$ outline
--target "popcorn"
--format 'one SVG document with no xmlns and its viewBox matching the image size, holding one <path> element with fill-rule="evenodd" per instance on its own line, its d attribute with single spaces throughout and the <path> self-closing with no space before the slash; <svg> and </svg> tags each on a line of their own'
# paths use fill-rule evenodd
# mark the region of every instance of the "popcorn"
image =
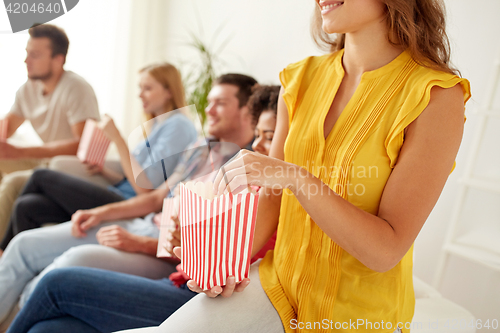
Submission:
<svg viewBox="0 0 500 333">
<path fill-rule="evenodd" d="M 180 198 L 179 217 L 181 224 L 182 270 L 204 290 L 208 290 L 217 285 L 224 286 L 229 276 L 235 276 L 236 283 L 248 277 L 250 264 L 259 195 L 246 190 L 237 194 L 231 193 L 214 198 L 212 190 L 213 186 L 212 182 L 204 183 L 197 183 L 189 182 L 180 186 Z"/>
<path fill-rule="evenodd" d="M 110 141 L 105 135 L 102 130 L 98 128 L 97 124 L 94 120 L 88 119 L 85 125 L 77 152 L 77 156 L 83 163 L 87 163 L 93 165 L 97 165 L 101 167 L 104 165 L 105 158 Z"/>
<path fill-rule="evenodd" d="M 157 257 L 173 257 L 166 249 L 168 242 L 166 238 L 168 230 L 175 229 L 178 227 L 175 223 L 171 218 L 173 216 L 178 216 L 178 212 L 179 204 L 178 197 L 172 197 L 170 198 L 165 198 L 163 204 L 161 222 L 159 227 L 160 229 L 159 239 L 157 251 Z"/>
</svg>

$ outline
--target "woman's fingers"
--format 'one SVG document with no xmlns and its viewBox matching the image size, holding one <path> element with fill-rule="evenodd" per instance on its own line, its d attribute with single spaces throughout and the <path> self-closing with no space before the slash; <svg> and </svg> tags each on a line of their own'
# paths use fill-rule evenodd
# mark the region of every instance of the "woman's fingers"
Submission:
<svg viewBox="0 0 500 333">
<path fill-rule="evenodd" d="M 187 282 L 187 284 L 188 288 L 192 291 L 198 293 L 204 292 L 208 297 L 212 297 L 213 298 L 217 296 L 222 293 L 222 289 L 220 286 L 216 286 L 214 287 L 210 290 L 204 291 L 197 285 L 195 281 L 191 280 Z"/>
<path fill-rule="evenodd" d="M 173 251 L 176 256 L 180 259 L 181 259 L 182 254 L 182 250 L 181 247 L 174 247 Z"/>
<path fill-rule="evenodd" d="M 248 184 L 248 177 L 247 168 L 243 165 L 237 167 L 231 166 L 235 168 L 228 170 L 224 169 L 225 171 L 223 179 L 218 185 L 217 190 L 217 196 L 222 194 L 231 192 L 235 192 L 235 190 L 241 186 L 246 187 Z"/>
<path fill-rule="evenodd" d="M 216 297 L 223 292 L 223 288 L 219 286 L 215 286 L 211 288 L 211 290 L 203 292 L 208 296 L 211 297 Z"/>
<path fill-rule="evenodd" d="M 241 282 L 237 284 L 234 291 L 237 292 L 241 292 L 249 285 L 250 281 L 250 279 L 248 278 L 246 278 L 241 281 Z"/>
<path fill-rule="evenodd" d="M 230 297 L 233 293 L 235 289 L 236 284 L 234 276 L 230 276 L 226 281 L 226 285 L 223 290 L 220 294 L 223 297 Z"/>
<path fill-rule="evenodd" d="M 198 293 L 204 292 L 208 297 L 216 297 L 219 295 L 226 298 L 231 296 L 235 292 L 241 292 L 250 284 L 250 279 L 246 278 L 239 283 L 235 283 L 235 276 L 230 276 L 226 281 L 226 285 L 223 287 L 219 286 L 215 286 L 210 289 L 205 291 L 200 288 L 194 280 L 187 281 L 188 288 L 192 291 Z"/>
<path fill-rule="evenodd" d="M 219 188 L 222 186 L 224 189 L 229 180 L 227 177 L 227 173 L 233 169 L 244 165 L 242 158 L 243 153 L 241 151 L 231 159 L 224 165 L 220 168 L 214 181 L 214 194 L 218 195 L 219 193 L 220 195 Z"/>
</svg>

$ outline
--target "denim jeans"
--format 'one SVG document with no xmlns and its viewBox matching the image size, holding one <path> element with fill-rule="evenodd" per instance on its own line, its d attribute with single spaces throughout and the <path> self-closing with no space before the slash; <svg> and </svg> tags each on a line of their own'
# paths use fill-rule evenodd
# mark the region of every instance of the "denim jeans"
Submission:
<svg viewBox="0 0 500 333">
<path fill-rule="evenodd" d="M 111 332 L 119 330 L 159 325 L 175 311 L 197 294 L 183 286 L 179 288 L 174 286 L 169 279 L 155 280 L 119 273 L 90 268 L 62 268 L 51 271 L 41 279 L 32 295 L 17 316 L 9 328 L 8 333 L 41 332 L 73 332 L 78 333 Z"/>
<path fill-rule="evenodd" d="M 142 219 L 107 222 L 89 230 L 85 238 L 76 238 L 71 235 L 71 222 L 65 223 L 50 227 L 25 231 L 15 237 L 9 245 L 0 260 L 0 323 L 5 318 L 21 296 L 19 304 L 22 307 L 40 279 L 52 269 L 78 266 L 99 268 L 156 279 L 166 277 L 175 270 L 175 265 L 146 254 L 124 252 L 97 244 L 96 233 L 102 227 L 115 224 L 120 226 L 134 234 L 158 238 L 159 230 L 149 217 Z"/>
</svg>

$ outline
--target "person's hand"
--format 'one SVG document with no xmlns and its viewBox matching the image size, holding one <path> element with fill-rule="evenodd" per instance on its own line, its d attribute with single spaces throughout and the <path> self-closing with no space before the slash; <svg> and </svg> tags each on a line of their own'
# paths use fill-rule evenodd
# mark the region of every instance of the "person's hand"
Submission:
<svg viewBox="0 0 500 333">
<path fill-rule="evenodd" d="M 167 232 L 166 236 L 167 242 L 165 245 L 165 249 L 170 255 L 174 255 L 173 249 L 176 247 L 180 247 L 181 245 L 180 223 L 178 216 L 172 214 L 171 219 L 175 225 L 170 228 Z"/>
<path fill-rule="evenodd" d="M 220 295 L 223 297 L 229 297 L 235 292 L 241 292 L 250 284 L 250 279 L 248 278 L 243 279 L 240 283 L 235 283 L 235 276 L 231 276 L 226 280 L 227 282 L 224 287 L 219 286 L 215 286 L 208 290 L 204 291 L 198 286 L 194 280 L 189 280 L 187 283 L 188 288 L 192 291 L 198 293 L 204 292 L 208 297 L 216 297 Z M 182 251 L 180 247 L 174 247 L 174 254 L 181 260 L 181 251 Z"/>
<path fill-rule="evenodd" d="M 135 253 L 139 251 L 141 244 L 140 240 L 140 236 L 132 234 L 123 228 L 117 225 L 113 225 L 100 228 L 96 235 L 99 244 L 110 247 L 120 250 Z"/>
<path fill-rule="evenodd" d="M 121 138 L 121 135 L 113 120 L 109 115 L 105 114 L 101 121 L 98 123 L 98 127 L 102 130 L 108 139 L 114 142 Z"/>
<path fill-rule="evenodd" d="M 0 141 L 0 159 L 14 159 L 21 158 L 22 156 L 21 151 L 19 148 L 12 145 L 6 142 L 2 141 Z"/>
<path fill-rule="evenodd" d="M 74 237 L 78 238 L 87 237 L 86 231 L 93 227 L 97 226 L 103 220 L 99 213 L 98 209 L 91 209 L 89 210 L 79 210 L 73 214 L 71 219 L 72 225 L 71 232 Z"/>
<path fill-rule="evenodd" d="M 96 175 L 97 174 L 101 174 L 103 171 L 103 167 L 99 165 L 94 165 L 86 163 L 84 163 L 86 170 L 87 174 L 90 176 Z"/>
<path fill-rule="evenodd" d="M 221 195 L 230 192 L 237 192 L 252 185 L 280 190 L 287 188 L 291 188 L 297 184 L 295 182 L 299 174 L 307 175 L 307 171 L 296 165 L 258 153 L 251 152 L 247 150 L 242 150 L 220 169 L 214 181 L 214 195 Z"/>
</svg>

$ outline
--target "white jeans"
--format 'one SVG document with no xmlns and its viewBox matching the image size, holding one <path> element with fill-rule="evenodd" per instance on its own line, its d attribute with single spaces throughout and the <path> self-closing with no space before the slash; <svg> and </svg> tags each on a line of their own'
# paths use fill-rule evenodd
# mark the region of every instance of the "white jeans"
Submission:
<svg viewBox="0 0 500 333">
<path fill-rule="evenodd" d="M 81 266 L 99 268 L 141 276 L 154 279 L 166 277 L 175 270 L 175 266 L 157 258 L 142 254 L 125 252 L 99 245 L 96 238 L 96 234 L 100 227 L 110 225 L 119 225 L 134 234 L 158 238 L 159 231 L 152 221 L 152 213 L 147 218 L 105 223 L 89 231 L 86 238 L 74 238 L 71 234 L 71 221 L 51 227 L 29 230 L 21 233 L 14 238 L 8 246 L 0 260 L 0 323 L 4 320 L 13 306 L 20 300 L 19 305 L 23 306 L 39 280 L 49 271 L 56 268 L 64 267 Z"/>
</svg>

